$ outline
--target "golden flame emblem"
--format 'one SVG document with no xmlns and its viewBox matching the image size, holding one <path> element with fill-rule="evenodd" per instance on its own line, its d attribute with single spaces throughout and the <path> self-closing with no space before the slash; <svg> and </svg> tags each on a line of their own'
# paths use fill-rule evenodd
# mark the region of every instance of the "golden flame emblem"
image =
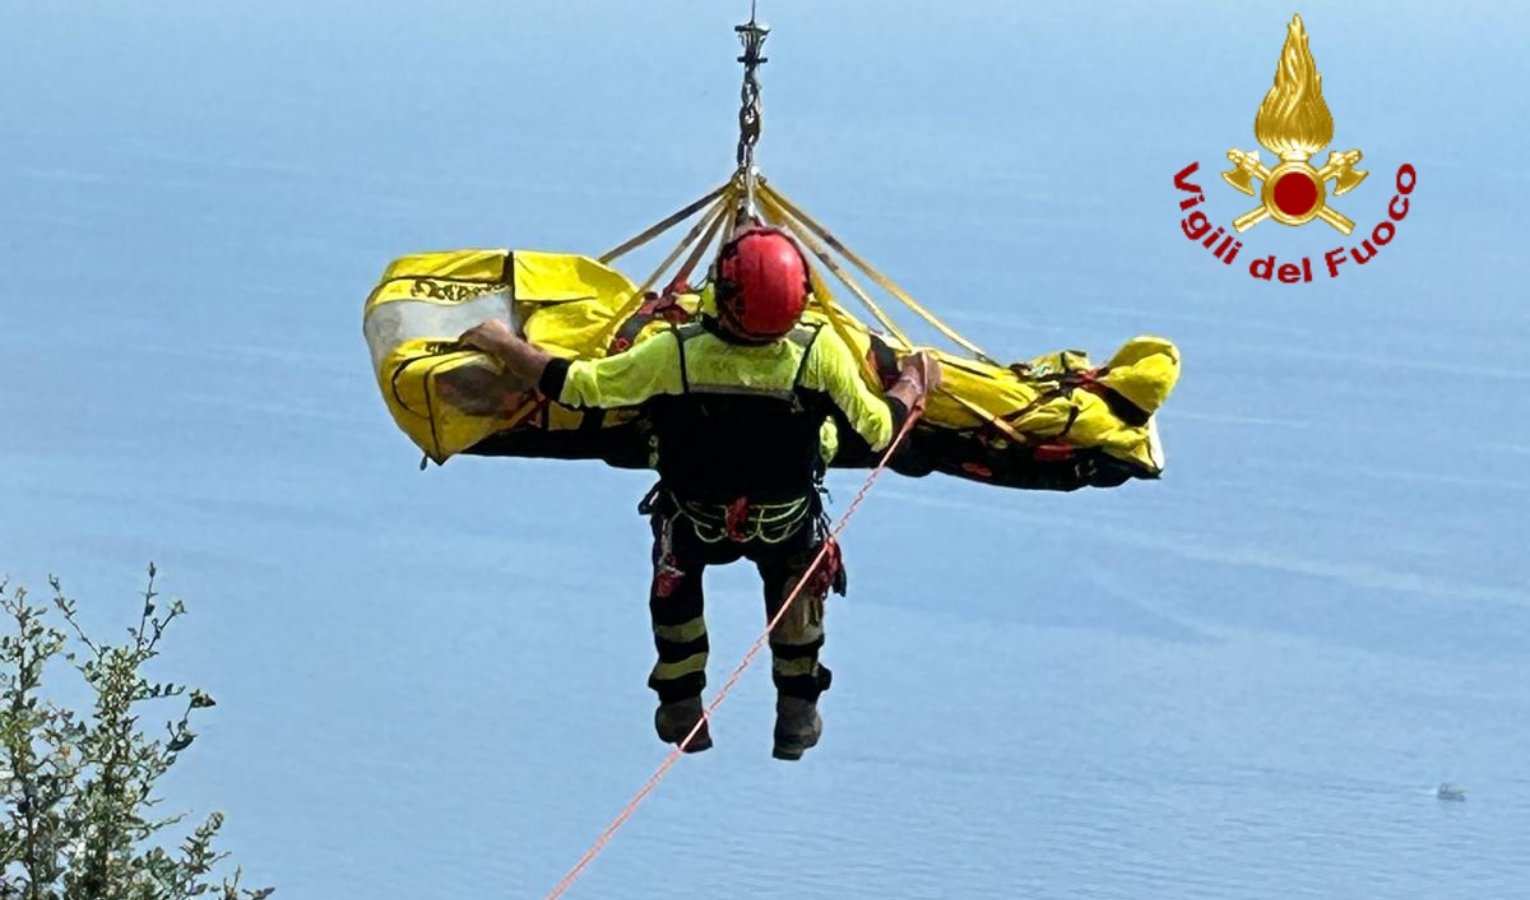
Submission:
<svg viewBox="0 0 1530 900">
<path fill-rule="evenodd" d="M 1320 218 L 1347 236 L 1353 230 L 1354 222 L 1326 205 L 1327 182 L 1334 181 L 1333 195 L 1343 195 L 1363 181 L 1368 173 L 1354 168 L 1363 156 L 1359 150 L 1331 151 L 1327 163 L 1319 169 L 1311 166 L 1309 160 L 1333 140 L 1333 119 L 1322 94 L 1322 77 L 1317 68 L 1300 15 L 1293 16 L 1273 82 L 1255 117 L 1254 130 L 1257 141 L 1281 160 L 1273 170 L 1265 166 L 1257 151 L 1228 150 L 1227 158 L 1236 166 L 1221 177 L 1241 192 L 1254 196 L 1253 180 L 1262 181 L 1261 206 L 1235 219 L 1233 225 L 1240 233 L 1268 217 L 1292 227 Z"/>
</svg>

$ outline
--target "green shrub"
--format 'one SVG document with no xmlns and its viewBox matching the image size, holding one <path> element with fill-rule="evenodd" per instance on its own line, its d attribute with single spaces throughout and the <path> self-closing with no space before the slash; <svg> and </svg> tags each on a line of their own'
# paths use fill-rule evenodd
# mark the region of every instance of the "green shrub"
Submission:
<svg viewBox="0 0 1530 900">
<path fill-rule="evenodd" d="M 115 644 L 92 639 L 80 625 L 75 601 L 65 595 L 57 578 L 50 579 L 52 603 L 34 605 L 23 587 L 0 584 L 0 788 L 4 793 L 6 815 L 0 825 L 0 900 L 172 900 L 209 895 L 231 900 L 259 900 L 272 891 L 241 888 L 237 869 L 227 874 L 226 854 L 213 848 L 224 817 L 216 811 L 196 825 L 182 827 L 187 815 L 157 815 L 156 783 L 195 741 L 191 719 L 215 703 L 207 693 L 181 684 L 152 682 L 144 675 L 144 665 L 157 657 L 166 630 L 186 609 L 177 599 L 162 607 L 154 588 L 155 568 L 151 563 L 137 623 L 127 629 L 128 640 Z M 73 709 L 59 702 L 54 678 L 71 669 L 82 677 L 91 709 Z M 145 730 L 155 708 L 174 703 L 162 737 L 153 738 Z"/>
</svg>

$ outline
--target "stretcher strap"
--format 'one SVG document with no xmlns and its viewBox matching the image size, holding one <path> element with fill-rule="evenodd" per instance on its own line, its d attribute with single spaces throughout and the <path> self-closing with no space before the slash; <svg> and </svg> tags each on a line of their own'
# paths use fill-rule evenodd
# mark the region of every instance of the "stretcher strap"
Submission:
<svg viewBox="0 0 1530 900">
<path fill-rule="evenodd" d="M 1007 421 L 961 395 L 942 387 L 938 390 L 942 395 L 955 400 L 982 421 L 994 427 L 1019 444 L 1027 444 L 1031 442 Z"/>
<path fill-rule="evenodd" d="M 726 216 L 734 198 L 734 192 L 726 186 L 709 209 L 692 227 L 682 239 L 616 312 L 599 334 L 594 343 L 597 347 L 607 348 L 623 322 L 642 306 L 646 294 L 688 249 L 696 242 L 704 230 L 715 235 L 715 222 L 720 221 Z"/>
<path fill-rule="evenodd" d="M 873 267 L 815 220 L 769 184 L 761 184 L 761 190 L 763 197 L 777 204 L 794 218 L 802 223 L 848 261 L 942 334 L 983 361 L 998 365 L 996 361 L 974 343 L 968 340 L 936 317 L 899 286 Z"/>
<path fill-rule="evenodd" d="M 685 283 L 700 264 L 702 259 L 715 242 L 719 233 L 725 224 L 732 221 L 732 214 L 723 214 L 714 216 L 704 235 L 696 243 L 691 253 L 669 284 Z M 733 234 L 731 229 L 726 233 Z"/>
<path fill-rule="evenodd" d="M 816 256 L 859 300 L 873 316 L 901 346 L 900 349 L 912 349 L 912 343 L 892 318 L 886 314 L 863 288 L 836 262 L 823 245 L 816 240 L 807 228 L 788 213 L 770 193 L 763 193 L 759 199 L 773 222 L 782 225 Z"/>
<path fill-rule="evenodd" d="M 845 345 L 853 351 L 856 346 L 852 339 L 849 327 L 846 323 L 844 314 L 835 301 L 833 294 L 816 269 L 809 267 L 808 272 L 813 296 L 821 307 L 829 320 L 830 326 Z M 861 373 L 869 386 L 880 388 L 881 384 L 880 377 L 869 354 L 864 356 L 857 354 L 860 359 Z M 767 209 L 767 223 L 778 224 L 771 216 L 770 211 L 775 208 L 762 197 Z"/>
<path fill-rule="evenodd" d="M 654 238 L 688 218 L 724 194 L 732 185 L 731 181 L 724 184 L 646 229 L 642 232 L 603 254 L 597 259 L 604 264 L 609 264 L 632 250 L 642 246 Z"/>
</svg>

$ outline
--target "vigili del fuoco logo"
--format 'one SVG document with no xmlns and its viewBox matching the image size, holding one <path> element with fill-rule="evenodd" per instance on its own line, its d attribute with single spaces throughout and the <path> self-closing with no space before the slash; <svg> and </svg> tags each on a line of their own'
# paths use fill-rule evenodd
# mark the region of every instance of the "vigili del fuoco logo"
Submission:
<svg viewBox="0 0 1530 900">
<path fill-rule="evenodd" d="M 1392 198 L 1372 229 L 1355 236 L 1355 222 L 1330 203 L 1330 197 L 1343 197 L 1366 180 L 1369 172 L 1356 168 L 1363 156 L 1359 149 L 1332 151 L 1320 168 L 1310 161 L 1334 140 L 1334 120 L 1322 95 L 1322 82 L 1299 14 L 1290 23 L 1273 84 L 1258 108 L 1254 124 L 1255 139 L 1278 158 L 1272 168 L 1264 163 L 1258 150 L 1229 149 L 1226 157 L 1235 167 L 1221 174 L 1224 181 L 1238 191 L 1258 198 L 1258 205 L 1231 221 L 1231 229 L 1213 223 L 1200 206 L 1206 200 L 1202 187 L 1191 180 L 1200 168 L 1195 161 L 1174 175 L 1174 185 L 1183 195 L 1178 207 L 1185 214 L 1180 223 L 1184 236 L 1206 248 L 1214 258 L 1229 266 L 1242 259 L 1251 278 L 1290 284 L 1312 282 L 1316 271 L 1334 279 L 1349 267 L 1369 264 L 1392 241 L 1409 211 L 1409 197 L 1416 186 L 1416 172 L 1412 164 L 1402 164 L 1395 173 Z M 1297 228 L 1319 220 L 1348 239 L 1322 253 L 1317 266 L 1310 255 L 1294 261 L 1245 250 L 1243 234 L 1266 220 Z"/>
</svg>

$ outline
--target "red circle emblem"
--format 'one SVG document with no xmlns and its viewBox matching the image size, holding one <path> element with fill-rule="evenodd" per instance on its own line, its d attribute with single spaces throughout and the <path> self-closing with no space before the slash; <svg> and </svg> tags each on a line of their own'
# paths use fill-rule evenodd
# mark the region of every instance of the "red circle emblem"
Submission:
<svg viewBox="0 0 1530 900">
<path fill-rule="evenodd" d="M 1290 171 L 1280 176 L 1274 185 L 1272 194 L 1275 206 L 1283 213 L 1293 218 L 1303 217 L 1314 211 L 1318 201 L 1318 187 L 1314 180 L 1308 173 L 1301 171 Z"/>
</svg>

